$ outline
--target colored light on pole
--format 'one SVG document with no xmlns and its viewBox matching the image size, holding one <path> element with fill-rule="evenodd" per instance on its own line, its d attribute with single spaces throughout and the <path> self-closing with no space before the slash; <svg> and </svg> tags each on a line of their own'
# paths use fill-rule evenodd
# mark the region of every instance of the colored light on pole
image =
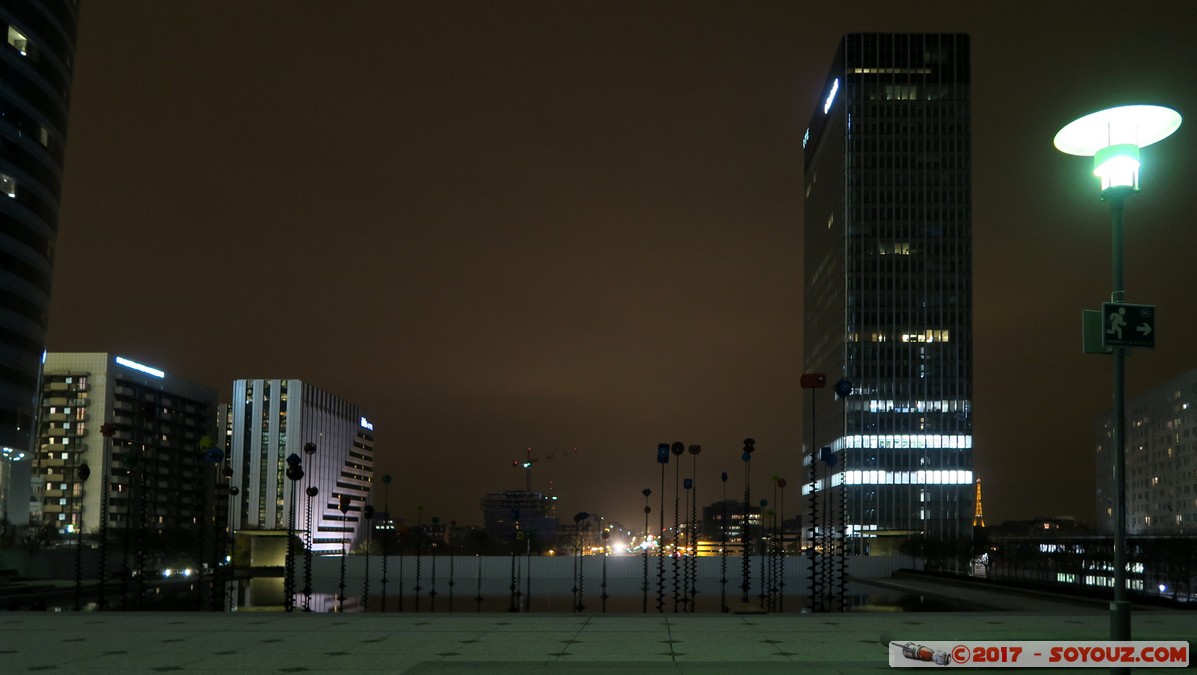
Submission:
<svg viewBox="0 0 1197 675">
<path fill-rule="evenodd" d="M 1068 154 L 1094 157 L 1094 174 L 1102 179 L 1102 189 L 1121 188 L 1138 189 L 1139 150 L 1172 135 L 1181 126 L 1182 116 L 1174 109 L 1155 105 L 1130 105 L 1111 108 L 1085 115 L 1062 128 L 1054 138 L 1054 147 Z"/>
</svg>

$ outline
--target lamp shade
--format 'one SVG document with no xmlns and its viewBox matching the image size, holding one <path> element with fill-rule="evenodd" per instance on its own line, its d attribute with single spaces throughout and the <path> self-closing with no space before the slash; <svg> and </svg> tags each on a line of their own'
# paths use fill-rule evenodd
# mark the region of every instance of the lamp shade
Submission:
<svg viewBox="0 0 1197 675">
<path fill-rule="evenodd" d="M 1142 148 L 1164 139 L 1176 131 L 1181 123 L 1181 114 L 1170 108 L 1153 105 L 1130 105 L 1111 108 L 1086 115 L 1066 125 L 1055 135 L 1054 144 L 1057 149 L 1068 154 L 1083 156 L 1093 156 L 1106 147 L 1124 144 Z"/>
<path fill-rule="evenodd" d="M 1103 192 L 1116 188 L 1137 191 L 1139 187 L 1140 149 L 1168 137 L 1180 127 L 1181 119 L 1179 113 L 1167 107 L 1151 105 L 1130 105 L 1111 108 L 1086 115 L 1068 124 L 1055 135 L 1054 144 L 1061 151 L 1069 154 L 1094 157 L 1094 174 L 1100 178 Z"/>
</svg>

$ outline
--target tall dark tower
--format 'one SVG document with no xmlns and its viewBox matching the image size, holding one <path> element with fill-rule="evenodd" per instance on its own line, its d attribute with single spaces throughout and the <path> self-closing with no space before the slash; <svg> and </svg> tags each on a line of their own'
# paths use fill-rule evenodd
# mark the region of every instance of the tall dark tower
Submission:
<svg viewBox="0 0 1197 675">
<path fill-rule="evenodd" d="M 13 480 L 13 475 L 28 475 L 28 461 L 20 461 L 32 451 L 41 365 L 44 351 L 61 184 L 78 9 L 76 0 L 5 0 L 0 6 L 0 30 L 5 38 L 0 48 L 0 453 L 0 506 L 7 515 L 10 507 L 28 499 L 28 481 Z"/>
<path fill-rule="evenodd" d="M 853 395 L 841 400 L 828 388 L 806 390 L 807 431 L 815 427 L 814 449 L 831 446 L 837 460 L 820 467 L 816 490 L 831 489 L 829 504 L 845 504 L 846 523 L 859 548 L 877 546 L 885 536 L 919 532 L 945 539 L 969 536 L 973 514 L 972 409 L 972 299 L 969 38 L 959 34 L 852 34 L 843 38 L 805 136 L 805 371 L 825 373 L 831 384 L 845 377 L 856 387 Z"/>
</svg>

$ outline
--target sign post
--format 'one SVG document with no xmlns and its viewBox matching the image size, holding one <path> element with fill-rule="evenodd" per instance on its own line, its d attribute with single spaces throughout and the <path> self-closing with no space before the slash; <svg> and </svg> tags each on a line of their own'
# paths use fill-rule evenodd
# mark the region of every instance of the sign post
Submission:
<svg viewBox="0 0 1197 675">
<path fill-rule="evenodd" d="M 1106 348 L 1122 347 L 1155 348 L 1155 306 L 1108 302 L 1102 304 L 1102 346 Z"/>
</svg>

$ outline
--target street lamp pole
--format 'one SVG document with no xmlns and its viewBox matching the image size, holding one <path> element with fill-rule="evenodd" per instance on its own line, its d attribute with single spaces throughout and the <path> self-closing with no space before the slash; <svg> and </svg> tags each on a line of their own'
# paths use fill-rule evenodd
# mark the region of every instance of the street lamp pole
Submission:
<svg viewBox="0 0 1197 675">
<path fill-rule="evenodd" d="M 1129 105 L 1111 108 L 1086 115 L 1066 125 L 1054 138 L 1054 147 L 1068 154 L 1094 157 L 1094 175 L 1101 179 L 1101 198 L 1110 203 L 1112 244 L 1111 251 L 1112 287 L 1109 308 L 1117 311 L 1107 319 L 1104 307 L 1101 322 L 1101 346 L 1112 354 L 1113 366 L 1113 406 L 1111 427 L 1113 451 L 1112 476 L 1115 484 L 1114 523 L 1114 598 L 1110 605 L 1110 637 L 1117 642 L 1131 640 L 1131 616 L 1127 593 L 1127 530 L 1125 424 L 1125 357 L 1128 346 L 1151 346 L 1124 339 L 1123 328 L 1135 330 L 1123 322 L 1122 315 L 1126 313 L 1123 268 L 1123 215 L 1125 198 L 1139 191 L 1140 149 L 1168 137 L 1180 127 L 1182 117 L 1173 109 L 1153 105 Z"/>
<path fill-rule="evenodd" d="M 1115 486 L 1114 600 L 1111 604 L 1111 618 L 1110 635 L 1112 640 L 1131 640 L 1130 604 L 1127 598 L 1127 549 L 1125 438 L 1125 365 L 1126 347 L 1112 347 L 1113 373 L 1113 409 L 1112 413 L 1113 475 Z M 1118 303 L 1123 302 L 1125 293 L 1123 274 L 1123 214 L 1125 197 L 1134 191 L 1130 188 L 1109 188 L 1102 197 L 1110 202 L 1112 242 L 1112 283 L 1111 302 Z"/>
</svg>

